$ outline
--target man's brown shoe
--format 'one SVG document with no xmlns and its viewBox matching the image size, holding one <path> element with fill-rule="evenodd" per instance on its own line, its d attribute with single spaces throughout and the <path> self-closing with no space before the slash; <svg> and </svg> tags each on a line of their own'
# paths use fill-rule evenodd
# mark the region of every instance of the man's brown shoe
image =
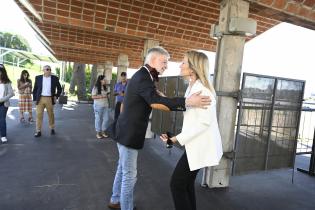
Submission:
<svg viewBox="0 0 315 210">
<path fill-rule="evenodd" d="M 108 205 L 108 208 L 113 209 L 120 209 L 120 203 L 115 204 L 110 202 Z"/>
<path fill-rule="evenodd" d="M 116 209 L 122 209 L 120 207 L 120 203 L 115 204 L 110 202 L 108 205 L 108 208 L 116 210 L 114 209 L 118 210 Z M 135 208 L 134 206 L 133 210 L 137 210 L 136 206 Z"/>
</svg>

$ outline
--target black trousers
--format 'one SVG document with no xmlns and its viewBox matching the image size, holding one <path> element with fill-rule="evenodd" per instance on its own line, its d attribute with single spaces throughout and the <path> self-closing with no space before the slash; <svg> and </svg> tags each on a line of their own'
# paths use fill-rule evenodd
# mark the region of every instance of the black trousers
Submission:
<svg viewBox="0 0 315 210">
<path fill-rule="evenodd" d="M 199 171 L 199 169 L 194 171 L 190 171 L 187 158 L 186 151 L 184 153 L 178 162 L 176 166 L 172 176 L 170 185 L 173 199 L 175 207 L 176 210 L 196 210 L 196 206 L 195 187 L 194 185 L 197 174 Z"/>
<path fill-rule="evenodd" d="M 115 112 L 114 119 L 117 120 L 120 113 L 121 102 L 117 102 L 115 106 Z"/>
</svg>

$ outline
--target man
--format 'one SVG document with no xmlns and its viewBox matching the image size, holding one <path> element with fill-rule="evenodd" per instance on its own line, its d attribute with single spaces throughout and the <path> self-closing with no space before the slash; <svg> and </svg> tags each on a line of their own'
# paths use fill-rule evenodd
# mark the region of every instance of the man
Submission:
<svg viewBox="0 0 315 210">
<path fill-rule="evenodd" d="M 145 65 L 138 70 L 128 82 L 128 84 L 123 104 L 123 110 L 119 116 L 114 129 L 108 130 L 112 138 L 117 141 L 117 145 L 119 153 L 119 159 L 113 187 L 113 192 L 108 207 L 112 209 L 130 210 L 134 210 L 133 195 L 134 187 L 137 177 L 137 160 L 138 150 L 143 148 L 147 126 L 152 107 L 156 108 L 160 107 L 174 111 L 184 111 L 186 106 L 204 107 L 210 104 L 210 98 L 201 96 L 197 93 L 186 99 L 182 97 L 174 98 L 170 99 L 159 95 L 155 87 L 154 82 L 158 80 L 158 74 L 162 74 L 167 67 L 169 56 L 168 52 L 161 47 L 154 47 L 149 50 L 145 60 Z M 117 132 L 110 132 L 114 130 Z"/>
<path fill-rule="evenodd" d="M 120 113 L 121 105 L 122 102 L 124 98 L 125 91 L 127 84 L 127 77 L 126 72 L 121 72 L 121 81 L 115 84 L 114 91 L 114 96 L 116 96 L 115 114 L 115 120 L 117 120 Z"/>
<path fill-rule="evenodd" d="M 36 76 L 35 81 L 33 92 L 33 101 L 36 101 L 36 110 L 37 114 L 36 127 L 35 137 L 39 137 L 41 136 L 41 132 L 43 117 L 43 113 L 45 108 L 46 108 L 48 115 L 50 131 L 51 135 L 55 135 L 55 124 L 54 117 L 53 106 L 60 95 L 62 91 L 62 90 L 61 86 L 59 82 L 59 78 L 53 75 L 51 75 L 51 66 L 47 65 L 43 67 L 43 71 L 44 71 L 43 75 Z"/>
</svg>

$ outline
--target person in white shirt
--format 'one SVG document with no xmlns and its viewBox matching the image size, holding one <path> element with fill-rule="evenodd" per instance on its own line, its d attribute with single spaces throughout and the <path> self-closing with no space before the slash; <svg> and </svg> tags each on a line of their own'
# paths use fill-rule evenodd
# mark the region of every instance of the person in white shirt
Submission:
<svg viewBox="0 0 315 210">
<path fill-rule="evenodd" d="M 184 96 L 187 97 L 197 92 L 202 91 L 201 95 L 210 96 L 211 100 L 211 104 L 206 109 L 194 107 L 188 107 L 185 112 L 183 112 L 184 117 L 183 120 L 182 133 L 170 138 L 173 143 L 178 142 L 180 145 L 185 146 L 185 151 L 176 166 L 172 176 L 170 185 L 174 203 L 176 210 L 196 210 L 196 202 L 194 185 L 197 174 L 200 169 L 205 167 L 218 165 L 223 153 L 222 150 L 222 144 L 216 114 L 216 94 L 212 85 L 209 81 L 209 64 L 208 57 L 202 52 L 192 50 L 185 53 L 183 61 L 180 66 L 180 75 L 184 77 L 184 79 L 189 81 L 189 85 Z M 162 134 L 160 137 L 164 142 L 168 139 L 166 134 Z"/>
<path fill-rule="evenodd" d="M 0 64 L 0 127 L 1 141 L 2 143 L 6 143 L 8 141 L 7 138 L 6 120 L 6 116 L 8 109 L 8 108 L 10 105 L 9 99 L 14 96 L 14 93 L 12 88 L 10 79 L 9 79 L 5 68 L 3 64 Z"/>
<path fill-rule="evenodd" d="M 109 125 L 109 103 L 108 96 L 109 92 L 107 87 L 106 86 L 106 82 L 107 82 L 104 75 L 99 75 L 97 79 L 96 83 L 92 91 L 92 98 L 94 102 L 93 106 L 95 115 L 95 124 L 96 136 L 98 139 L 107 138 L 108 136 L 105 132 Z"/>
</svg>

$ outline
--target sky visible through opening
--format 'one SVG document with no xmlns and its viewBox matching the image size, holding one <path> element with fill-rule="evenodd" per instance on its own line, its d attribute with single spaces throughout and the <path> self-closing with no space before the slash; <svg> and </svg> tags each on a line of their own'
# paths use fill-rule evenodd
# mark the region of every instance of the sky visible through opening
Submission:
<svg viewBox="0 0 315 210">
<path fill-rule="evenodd" d="M 315 78 L 312 73 L 314 70 L 314 55 L 313 51 L 315 48 L 315 31 L 307 29 L 287 23 L 281 23 L 262 34 L 247 42 L 245 46 L 242 70 L 244 72 L 259 74 L 289 78 L 293 79 L 306 80 L 305 97 L 309 97 L 311 94 L 315 96 Z M 12 0 L 1 0 L 0 3 L 1 10 L 0 17 L 0 31 L 4 32 L 8 32 L 21 35 L 28 41 L 34 53 L 46 55 L 50 55 L 47 49 L 36 39 L 35 34 L 25 21 L 23 12 L 20 9 Z M 170 62 L 168 70 L 165 72 L 165 76 L 178 75 L 179 73 L 179 63 Z M 211 69 L 210 71 L 213 72 L 215 53 L 210 52 L 208 53 Z M 130 69 L 131 75 L 135 70 Z"/>
</svg>

